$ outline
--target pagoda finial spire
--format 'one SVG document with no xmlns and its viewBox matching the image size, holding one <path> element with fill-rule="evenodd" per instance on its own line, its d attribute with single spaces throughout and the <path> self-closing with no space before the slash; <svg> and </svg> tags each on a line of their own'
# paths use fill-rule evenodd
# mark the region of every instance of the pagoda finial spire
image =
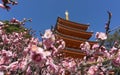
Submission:
<svg viewBox="0 0 120 75">
<path fill-rule="evenodd" d="M 65 12 L 66 20 L 69 20 L 69 15 L 68 11 Z"/>
</svg>

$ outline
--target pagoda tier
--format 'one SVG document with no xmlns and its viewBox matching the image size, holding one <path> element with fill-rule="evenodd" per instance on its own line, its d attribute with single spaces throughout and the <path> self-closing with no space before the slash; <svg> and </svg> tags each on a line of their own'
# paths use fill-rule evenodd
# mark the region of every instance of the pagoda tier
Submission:
<svg viewBox="0 0 120 75">
<path fill-rule="evenodd" d="M 79 49 L 80 49 L 80 44 L 86 42 L 86 41 L 89 42 L 89 43 L 91 46 L 97 43 L 98 42 L 93 41 L 89 41 L 84 39 L 73 37 L 75 36 L 71 36 L 60 33 L 56 31 L 55 32 L 55 33 L 58 39 L 63 39 L 65 41 L 66 45 L 66 47 L 70 48 Z"/>
<path fill-rule="evenodd" d="M 69 57 L 78 58 L 83 58 L 83 57 L 87 55 L 83 52 L 77 51 L 74 49 L 69 48 L 71 49 L 67 48 L 65 48 L 63 52 L 65 57 Z"/>
<path fill-rule="evenodd" d="M 60 33 L 62 34 L 66 34 L 67 35 L 76 37 L 84 39 L 88 39 L 92 36 L 93 32 L 87 32 L 83 31 L 73 28 L 63 25 L 59 24 L 58 23 L 56 27 L 57 29 L 56 30 Z"/>
<path fill-rule="evenodd" d="M 85 24 L 82 24 L 74 22 L 67 20 L 66 20 L 62 18 L 58 17 L 57 21 L 57 25 L 59 22 L 59 24 L 64 25 L 69 27 L 74 28 L 85 31 L 88 29 L 89 25 Z"/>
</svg>

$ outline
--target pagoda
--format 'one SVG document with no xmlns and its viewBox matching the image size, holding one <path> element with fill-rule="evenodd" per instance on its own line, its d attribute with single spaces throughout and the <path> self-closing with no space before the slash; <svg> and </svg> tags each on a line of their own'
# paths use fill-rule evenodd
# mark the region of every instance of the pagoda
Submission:
<svg viewBox="0 0 120 75">
<path fill-rule="evenodd" d="M 68 12 L 64 13 L 66 14 L 66 19 L 64 19 L 60 17 L 57 18 L 56 26 L 55 27 L 55 31 L 54 31 L 56 36 L 57 36 L 58 39 L 63 39 L 65 41 L 66 45 L 65 50 L 64 48 L 63 53 L 66 54 L 64 55 L 68 57 L 79 58 L 83 58 L 86 54 L 81 51 L 80 48 L 80 44 L 86 42 L 86 41 L 89 42 L 89 43 L 91 46 L 96 43 L 98 43 L 94 41 L 90 41 L 88 40 L 92 37 L 93 33 L 94 32 L 87 32 L 87 30 L 89 26 L 90 25 L 84 24 L 82 24 L 71 21 L 69 21 Z"/>
</svg>

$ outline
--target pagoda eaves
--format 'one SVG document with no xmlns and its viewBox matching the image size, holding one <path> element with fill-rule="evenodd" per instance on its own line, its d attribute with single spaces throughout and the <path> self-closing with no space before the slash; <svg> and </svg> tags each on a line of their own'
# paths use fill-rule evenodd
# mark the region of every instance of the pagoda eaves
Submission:
<svg viewBox="0 0 120 75">
<path fill-rule="evenodd" d="M 67 26 L 74 28 L 78 28 L 77 29 L 86 31 L 88 28 L 90 26 L 86 24 L 82 24 L 74 22 L 67 20 L 66 20 L 62 18 L 58 17 L 57 19 L 57 23 Z"/>
<path fill-rule="evenodd" d="M 86 41 L 89 42 L 89 43 L 91 46 L 97 43 L 98 42 L 93 41 L 89 41 L 84 39 L 80 39 L 69 36 L 61 34 L 57 32 L 56 33 L 57 37 L 64 40 L 66 44 L 66 47 L 78 49 L 80 49 L 80 44 L 86 42 Z"/>
<path fill-rule="evenodd" d="M 84 58 L 82 57 L 86 56 L 86 54 L 82 52 L 72 51 L 69 49 L 64 49 L 64 52 L 63 50 L 65 57 L 69 57 L 78 58 Z"/>
<path fill-rule="evenodd" d="M 55 27 L 58 28 L 56 30 L 61 33 L 63 34 L 70 35 L 71 36 L 80 38 L 87 39 L 87 40 L 92 36 L 93 32 L 87 32 L 79 30 L 79 31 L 74 28 L 73 30 L 71 27 L 64 26 L 59 24 Z"/>
</svg>

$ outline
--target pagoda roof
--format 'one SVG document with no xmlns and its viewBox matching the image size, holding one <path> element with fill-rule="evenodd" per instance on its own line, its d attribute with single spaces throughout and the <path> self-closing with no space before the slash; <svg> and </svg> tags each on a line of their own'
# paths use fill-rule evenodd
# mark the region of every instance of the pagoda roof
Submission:
<svg viewBox="0 0 120 75">
<path fill-rule="evenodd" d="M 75 37 L 86 39 L 88 39 L 92 36 L 93 32 L 86 32 L 82 30 L 80 30 L 66 26 L 58 24 L 57 23 L 56 29 L 59 33 L 72 36 Z"/>
<path fill-rule="evenodd" d="M 67 26 L 78 29 L 86 31 L 88 29 L 89 25 L 87 24 L 82 24 L 71 21 L 63 19 L 63 18 L 58 17 L 57 19 L 57 23 Z"/>
<path fill-rule="evenodd" d="M 80 44 L 86 42 L 86 41 L 90 43 L 91 46 L 97 43 L 98 42 L 93 41 L 89 41 L 85 39 L 77 38 L 67 35 L 64 35 L 56 31 L 55 34 L 56 32 L 57 37 L 64 40 L 66 44 L 66 47 L 77 49 L 80 49 Z"/>
</svg>

